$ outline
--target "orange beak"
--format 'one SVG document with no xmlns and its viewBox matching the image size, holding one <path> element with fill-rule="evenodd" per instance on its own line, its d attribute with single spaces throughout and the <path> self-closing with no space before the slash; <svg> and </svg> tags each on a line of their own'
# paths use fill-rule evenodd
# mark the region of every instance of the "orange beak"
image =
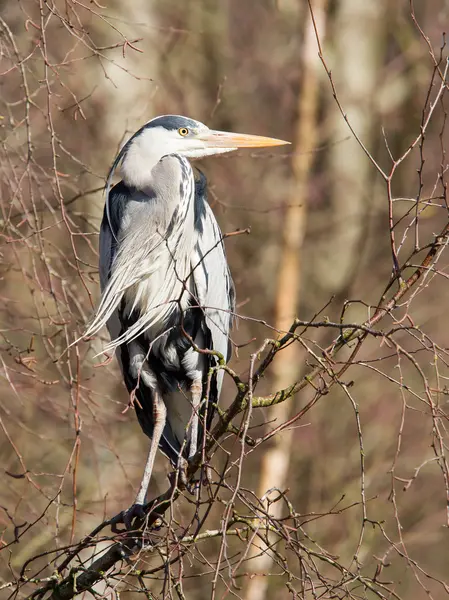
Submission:
<svg viewBox="0 0 449 600">
<path fill-rule="evenodd" d="M 198 136 L 198 139 L 206 143 L 207 147 L 212 148 L 231 148 L 268 147 L 284 145 L 290 144 L 290 142 L 273 138 L 254 135 L 243 134 L 211 130 Z"/>
</svg>

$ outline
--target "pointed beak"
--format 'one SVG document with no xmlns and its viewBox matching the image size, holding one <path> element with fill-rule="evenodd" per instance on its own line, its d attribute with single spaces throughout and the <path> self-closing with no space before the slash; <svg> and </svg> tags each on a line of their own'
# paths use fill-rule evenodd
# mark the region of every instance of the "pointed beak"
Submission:
<svg viewBox="0 0 449 600">
<path fill-rule="evenodd" d="M 207 148 L 226 148 L 233 149 L 251 147 L 266 147 L 290 144 L 290 142 L 273 138 L 265 137 L 261 136 L 218 131 L 211 130 L 207 132 L 199 135 L 199 139 L 206 144 Z"/>
</svg>

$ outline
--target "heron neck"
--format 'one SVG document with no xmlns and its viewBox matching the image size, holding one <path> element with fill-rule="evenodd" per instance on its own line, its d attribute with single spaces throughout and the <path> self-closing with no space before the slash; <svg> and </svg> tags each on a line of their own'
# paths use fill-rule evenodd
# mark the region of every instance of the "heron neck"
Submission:
<svg viewBox="0 0 449 600">
<path fill-rule="evenodd" d="M 144 188 L 151 187 L 154 179 L 153 170 L 154 168 L 162 157 L 155 154 L 148 154 L 144 156 L 132 146 L 127 152 L 122 162 L 121 169 L 121 175 L 126 185 L 133 187 L 139 190 L 143 190 Z"/>
</svg>

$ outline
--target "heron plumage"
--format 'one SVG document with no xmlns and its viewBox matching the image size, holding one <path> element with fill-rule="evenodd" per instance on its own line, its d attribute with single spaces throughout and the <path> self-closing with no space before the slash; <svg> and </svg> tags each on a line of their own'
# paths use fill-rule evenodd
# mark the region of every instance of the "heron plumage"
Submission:
<svg viewBox="0 0 449 600">
<path fill-rule="evenodd" d="M 200 122 L 176 115 L 167 115 L 154 119 L 139 129 L 123 147 L 114 161 L 106 182 L 106 202 L 100 233 L 100 278 L 102 293 L 100 304 L 85 335 L 91 337 L 107 324 L 112 341 L 104 348 L 116 352 L 129 393 L 137 400 L 134 404 L 141 427 L 151 439 L 149 455 L 135 504 L 124 514 L 123 521 L 130 526 L 132 517 L 141 514 L 137 509 L 144 503 L 157 448 L 166 454 L 174 466 L 180 467 L 183 459 L 191 459 L 200 447 L 205 427 L 209 430 L 222 385 L 223 369 L 210 369 L 219 366 L 219 358 L 229 359 L 231 351 L 229 336 L 235 305 L 234 287 L 228 266 L 221 231 L 207 200 L 206 179 L 199 171 L 197 179 L 187 158 L 200 158 L 232 151 L 240 147 L 258 147 L 287 143 L 269 138 L 211 130 Z M 120 165 L 123 180 L 110 190 L 112 176 Z"/>
<path fill-rule="evenodd" d="M 139 190 L 129 187 L 121 182 L 119 190 L 113 189 L 108 200 L 111 221 L 120 223 L 119 230 L 110 232 L 118 238 L 114 245 L 115 253 L 109 275 L 102 291 L 102 300 L 86 335 L 93 335 L 107 323 L 116 309 L 124 302 L 122 309 L 126 317 L 138 309 L 140 316 L 130 327 L 106 346 L 105 351 L 115 350 L 121 343 L 132 341 L 145 330 L 154 339 L 164 330 L 170 317 L 176 310 L 178 301 L 184 309 L 189 298 L 189 282 L 190 258 L 194 243 L 194 185 L 192 168 L 184 158 L 176 156 L 166 156 L 153 169 L 154 182 Z M 107 217 L 101 229 L 101 235 L 109 224 Z M 106 261 L 110 260 L 110 253 L 106 253 Z M 104 272 L 105 266 L 99 268 Z"/>
<path fill-rule="evenodd" d="M 227 264 L 221 231 L 206 200 L 206 178 L 200 173 L 196 183 L 192 168 L 186 159 L 175 155 L 162 158 L 153 169 L 154 182 L 139 190 L 128 186 L 122 181 L 111 190 L 109 198 L 109 217 L 104 213 L 100 237 L 100 265 L 102 300 L 87 333 L 92 336 L 106 323 L 112 339 L 104 351 L 116 350 L 129 391 L 137 395 L 136 411 L 145 433 L 152 438 L 153 428 L 151 409 L 155 384 L 159 384 L 167 409 L 167 420 L 160 444 L 163 451 L 176 466 L 182 446 L 186 455 L 190 441 L 187 426 L 191 418 L 192 408 L 189 398 L 189 384 L 199 376 L 205 385 L 210 366 L 218 363 L 215 357 L 198 353 L 180 330 L 181 318 L 185 330 L 199 348 L 215 350 L 228 359 L 230 351 L 229 333 L 234 307 L 233 285 Z M 223 375 L 221 370 L 212 377 L 209 400 L 213 405 L 218 399 Z M 139 352 L 150 369 L 137 377 L 132 364 Z M 130 350 L 130 344 L 137 340 L 139 349 Z M 214 412 L 209 407 L 208 421 Z"/>
</svg>

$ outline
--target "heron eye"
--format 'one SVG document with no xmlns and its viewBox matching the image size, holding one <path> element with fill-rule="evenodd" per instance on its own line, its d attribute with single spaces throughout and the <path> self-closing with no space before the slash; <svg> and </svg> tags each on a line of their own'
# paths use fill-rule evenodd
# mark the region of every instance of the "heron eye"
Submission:
<svg viewBox="0 0 449 600">
<path fill-rule="evenodd" d="M 184 137 L 188 135 L 189 131 L 187 128 L 181 127 L 183 128 L 179 128 L 178 131 L 179 134 Z"/>
</svg>

